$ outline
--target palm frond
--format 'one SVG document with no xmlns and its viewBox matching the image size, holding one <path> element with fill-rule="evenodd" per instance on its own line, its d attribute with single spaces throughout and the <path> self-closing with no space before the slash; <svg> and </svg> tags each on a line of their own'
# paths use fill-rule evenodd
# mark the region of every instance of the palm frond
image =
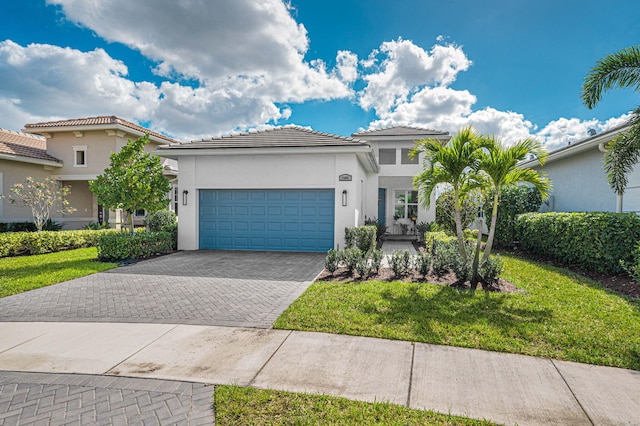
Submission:
<svg viewBox="0 0 640 426">
<path fill-rule="evenodd" d="M 583 103 L 590 109 L 594 108 L 601 99 L 602 95 L 607 91 L 614 88 L 626 88 L 633 87 L 637 92 L 640 88 L 640 46 L 632 46 L 609 55 L 598 61 L 585 78 L 582 89 L 581 96 Z"/>
<path fill-rule="evenodd" d="M 628 183 L 628 174 L 632 171 L 634 166 L 640 159 L 640 121 L 630 127 L 629 130 L 619 135 L 609 146 L 607 151 L 604 156 L 603 163 L 609 184 L 616 194 L 621 195 L 623 194 Z"/>
</svg>

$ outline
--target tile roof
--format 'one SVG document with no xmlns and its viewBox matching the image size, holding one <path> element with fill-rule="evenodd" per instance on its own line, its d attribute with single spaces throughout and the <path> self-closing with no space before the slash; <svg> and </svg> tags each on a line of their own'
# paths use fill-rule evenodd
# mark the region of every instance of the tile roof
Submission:
<svg viewBox="0 0 640 426">
<path fill-rule="evenodd" d="M 60 160 L 46 153 L 46 140 L 41 137 L 3 129 L 0 128 L 0 154 L 4 154 L 54 162 L 62 163 Z"/>
<path fill-rule="evenodd" d="M 366 141 L 316 131 L 298 126 L 288 125 L 289 126 L 278 127 L 265 130 L 245 132 L 209 139 L 197 140 L 182 144 L 178 146 L 174 145 L 167 147 L 180 149 L 185 148 L 207 148 L 211 149 L 226 148 L 260 148 L 283 147 L 305 147 L 328 146 L 367 146 Z"/>
<path fill-rule="evenodd" d="M 379 129 L 373 129 L 355 133 L 352 134 L 352 137 L 358 137 L 365 138 L 368 136 L 414 136 L 437 135 L 448 135 L 448 132 L 409 126 L 395 126 Z"/>
<path fill-rule="evenodd" d="M 99 116 L 95 117 L 92 117 L 54 121 L 26 124 L 24 129 L 36 134 L 38 129 L 46 128 L 65 127 L 101 126 L 107 127 L 110 125 L 118 125 L 132 129 L 142 133 L 148 133 L 153 136 L 171 143 L 179 143 L 181 142 L 162 134 L 125 120 L 116 116 Z"/>
</svg>

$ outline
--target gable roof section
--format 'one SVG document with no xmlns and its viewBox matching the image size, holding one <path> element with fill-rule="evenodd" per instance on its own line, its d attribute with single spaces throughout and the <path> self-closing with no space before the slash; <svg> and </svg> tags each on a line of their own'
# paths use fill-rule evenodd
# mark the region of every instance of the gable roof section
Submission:
<svg viewBox="0 0 640 426">
<path fill-rule="evenodd" d="M 442 136 L 447 135 L 450 133 L 442 131 L 408 126 L 395 126 L 379 129 L 373 129 L 351 134 L 354 137 L 360 137 L 365 138 L 369 136 L 418 136 L 422 137 L 430 135 L 437 136 Z"/>
<path fill-rule="evenodd" d="M 46 153 L 46 140 L 41 137 L 26 134 L 3 129 L 0 128 L 0 159 L 8 159 L 18 161 L 47 165 L 62 166 L 62 161 Z"/>
<path fill-rule="evenodd" d="M 36 134 L 52 132 L 58 130 L 74 129 L 75 130 L 91 130 L 103 128 L 108 129 L 115 127 L 119 127 L 123 130 L 131 130 L 140 135 L 148 133 L 153 138 L 162 143 L 180 143 L 180 141 L 151 130 L 123 119 L 116 116 L 98 116 L 93 117 L 73 119 L 45 122 L 33 123 L 25 125 L 25 131 Z"/>
<path fill-rule="evenodd" d="M 211 149 L 230 148 L 260 148 L 283 147 L 308 147 L 331 146 L 367 146 L 366 142 L 361 140 L 320 132 L 298 126 L 283 126 L 259 131 L 255 131 L 232 134 L 232 135 L 196 141 L 181 145 L 179 148 L 207 148 Z"/>
<path fill-rule="evenodd" d="M 320 132 L 298 126 L 290 125 L 265 130 L 245 132 L 209 139 L 192 141 L 188 143 L 165 145 L 158 146 L 156 153 L 163 157 L 174 158 L 185 155 L 236 155 L 305 153 L 355 153 L 368 170 L 378 172 L 378 166 L 371 147 L 366 141 Z"/>
</svg>

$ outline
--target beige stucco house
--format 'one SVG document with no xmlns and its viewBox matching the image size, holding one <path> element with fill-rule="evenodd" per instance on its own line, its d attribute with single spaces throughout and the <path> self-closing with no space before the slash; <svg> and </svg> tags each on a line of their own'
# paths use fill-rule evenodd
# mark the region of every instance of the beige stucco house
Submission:
<svg viewBox="0 0 640 426">
<path fill-rule="evenodd" d="M 128 139 L 135 139 L 148 133 L 150 142 L 147 147 L 147 151 L 152 152 L 159 146 L 180 143 L 174 139 L 114 116 L 102 116 L 86 118 L 26 124 L 22 133 L 0 130 L 0 188 L 3 194 L 8 194 L 9 189 L 14 183 L 23 181 L 28 175 L 39 181 L 48 176 L 66 185 L 71 186 L 71 194 L 68 198 L 70 205 L 77 210 L 69 215 L 53 217 L 52 219 L 63 224 L 66 229 L 77 229 L 91 222 L 107 221 L 114 226 L 122 222 L 121 213 L 117 211 L 110 212 L 98 205 L 96 198 L 89 190 L 88 181 L 96 178 L 110 164 L 110 154 L 119 150 L 127 143 Z M 31 221 L 31 210 L 11 205 L 5 197 L 0 202 L 0 222 Z M 177 162 L 168 159 L 163 162 L 166 177 L 175 182 L 177 175 Z M 174 211 L 176 203 L 171 201 L 170 208 Z M 171 197 L 175 197 L 175 189 Z"/>
</svg>

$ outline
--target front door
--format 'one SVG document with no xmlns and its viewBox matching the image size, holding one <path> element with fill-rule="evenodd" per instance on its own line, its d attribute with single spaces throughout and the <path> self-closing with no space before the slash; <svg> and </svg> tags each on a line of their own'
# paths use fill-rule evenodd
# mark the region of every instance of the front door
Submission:
<svg viewBox="0 0 640 426">
<path fill-rule="evenodd" d="M 378 224 L 382 225 L 386 225 L 386 188 L 379 188 L 378 195 Z"/>
</svg>

